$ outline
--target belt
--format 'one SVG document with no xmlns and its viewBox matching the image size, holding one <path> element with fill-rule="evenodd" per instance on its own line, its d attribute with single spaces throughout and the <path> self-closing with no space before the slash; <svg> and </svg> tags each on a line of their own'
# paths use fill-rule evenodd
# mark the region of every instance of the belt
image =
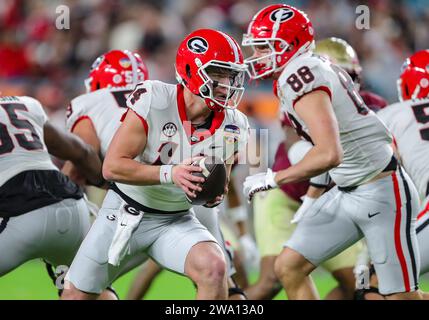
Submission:
<svg viewBox="0 0 429 320">
<path fill-rule="evenodd" d="M 394 171 L 397 169 L 398 165 L 398 164 L 397 160 L 395 156 L 392 156 L 391 160 L 388 165 L 384 168 L 382 172 Z M 346 192 L 349 192 L 354 190 L 360 186 L 350 186 L 342 187 L 338 186 L 338 190 Z M 429 189 L 429 185 L 428 183 L 428 187 Z"/>
<path fill-rule="evenodd" d="M 119 189 L 115 183 L 110 183 L 108 188 L 112 190 L 116 193 L 128 204 L 134 207 L 140 211 L 142 211 L 146 213 L 157 214 L 171 214 L 184 213 L 188 211 L 189 210 L 171 211 L 165 211 L 152 208 L 145 206 L 142 204 L 136 201 L 128 196 Z"/>
</svg>

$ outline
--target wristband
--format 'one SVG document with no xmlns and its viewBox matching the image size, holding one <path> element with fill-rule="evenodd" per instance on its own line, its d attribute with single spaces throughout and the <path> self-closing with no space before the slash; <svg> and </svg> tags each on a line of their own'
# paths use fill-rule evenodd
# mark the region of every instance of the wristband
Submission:
<svg viewBox="0 0 429 320">
<path fill-rule="evenodd" d="M 160 168 L 160 183 L 163 184 L 172 184 L 173 182 L 172 177 L 172 173 L 173 165 L 161 165 Z"/>
</svg>

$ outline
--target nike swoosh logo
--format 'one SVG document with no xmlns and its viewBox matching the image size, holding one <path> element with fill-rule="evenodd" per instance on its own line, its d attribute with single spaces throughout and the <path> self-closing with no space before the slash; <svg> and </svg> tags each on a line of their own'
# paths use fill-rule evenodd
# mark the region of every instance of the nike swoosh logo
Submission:
<svg viewBox="0 0 429 320">
<path fill-rule="evenodd" d="M 120 223 L 122 224 L 119 225 L 123 226 L 127 226 L 127 224 Z"/>
<path fill-rule="evenodd" d="M 222 146 L 211 145 L 209 148 L 212 149 L 221 148 Z"/>
<path fill-rule="evenodd" d="M 373 214 L 368 213 L 368 218 L 371 218 L 381 213 L 382 212 L 377 212 Z"/>
</svg>

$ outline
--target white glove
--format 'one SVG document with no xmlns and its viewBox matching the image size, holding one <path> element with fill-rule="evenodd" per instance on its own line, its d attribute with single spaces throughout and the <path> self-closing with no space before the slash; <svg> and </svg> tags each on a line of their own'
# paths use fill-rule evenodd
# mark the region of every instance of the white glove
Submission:
<svg viewBox="0 0 429 320">
<path fill-rule="evenodd" d="M 298 223 L 304 216 L 308 210 L 313 204 L 317 199 L 315 198 L 311 198 L 307 196 L 303 196 L 301 199 L 304 201 L 294 215 L 293 220 L 292 218 L 291 223 Z"/>
<path fill-rule="evenodd" d="M 117 220 L 117 224 L 114 236 L 108 252 L 108 263 L 114 266 L 118 266 L 125 255 L 130 253 L 130 241 L 132 234 L 139 224 L 142 218 L 144 213 L 125 203 L 120 209 L 120 216 Z"/>
<path fill-rule="evenodd" d="M 272 189 L 278 187 L 278 186 L 274 179 L 275 173 L 269 168 L 266 173 L 259 173 L 254 175 L 248 176 L 245 180 L 243 184 L 243 192 L 249 203 L 252 199 L 255 193 Z"/>
<path fill-rule="evenodd" d="M 239 242 L 244 259 L 244 264 L 247 271 L 251 271 L 257 269 L 259 265 L 259 252 L 257 248 L 256 244 L 252 237 L 248 234 L 245 234 L 239 238 Z"/>
</svg>

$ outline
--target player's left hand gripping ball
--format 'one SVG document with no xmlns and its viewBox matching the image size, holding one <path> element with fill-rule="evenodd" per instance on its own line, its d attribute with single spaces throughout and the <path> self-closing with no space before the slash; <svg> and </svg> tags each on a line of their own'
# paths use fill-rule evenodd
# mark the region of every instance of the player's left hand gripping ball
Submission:
<svg viewBox="0 0 429 320">
<path fill-rule="evenodd" d="M 276 173 L 269 169 L 264 173 L 260 173 L 247 177 L 244 182 L 243 187 L 243 192 L 245 196 L 248 199 L 249 203 L 257 192 L 266 191 L 278 187 L 278 186 L 274 179 Z"/>
</svg>

